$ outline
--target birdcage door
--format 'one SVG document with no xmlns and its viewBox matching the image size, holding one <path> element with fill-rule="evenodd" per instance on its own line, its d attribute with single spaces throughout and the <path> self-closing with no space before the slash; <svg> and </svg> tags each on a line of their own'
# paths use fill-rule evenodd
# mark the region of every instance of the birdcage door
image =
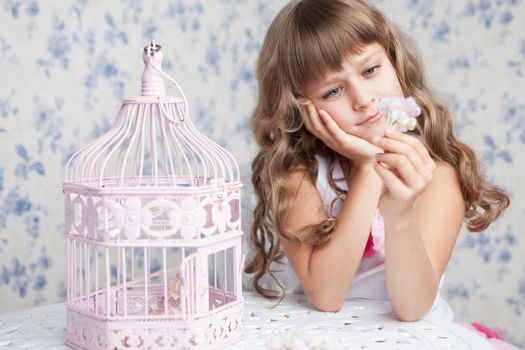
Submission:
<svg viewBox="0 0 525 350">
<path fill-rule="evenodd" d="M 198 286 L 197 275 L 197 254 L 192 254 L 183 259 L 181 266 L 181 270 L 183 278 L 182 286 L 181 291 L 181 306 L 183 317 L 190 320 L 194 318 L 197 313 L 197 295 L 196 290 Z"/>
</svg>

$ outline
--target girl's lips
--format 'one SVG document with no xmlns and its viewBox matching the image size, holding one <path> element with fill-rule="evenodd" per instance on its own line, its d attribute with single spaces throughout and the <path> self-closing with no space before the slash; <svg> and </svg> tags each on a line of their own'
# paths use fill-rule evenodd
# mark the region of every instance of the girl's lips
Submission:
<svg viewBox="0 0 525 350">
<path fill-rule="evenodd" d="M 370 124 L 380 119 L 381 117 L 381 115 L 378 111 L 377 113 L 369 117 L 365 120 L 355 125 L 359 126 L 365 124 Z"/>
</svg>

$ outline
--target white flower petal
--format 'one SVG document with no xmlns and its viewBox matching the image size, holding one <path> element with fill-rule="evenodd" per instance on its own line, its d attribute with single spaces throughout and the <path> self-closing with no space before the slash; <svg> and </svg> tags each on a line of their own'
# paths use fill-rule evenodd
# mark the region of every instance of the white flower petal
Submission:
<svg viewBox="0 0 525 350">
<path fill-rule="evenodd" d="M 410 118 L 408 124 L 408 126 L 407 124 L 409 130 L 413 130 L 415 129 L 417 124 L 417 120 L 414 118 Z"/>
<path fill-rule="evenodd" d="M 420 108 L 417 104 L 414 98 L 410 97 L 406 98 L 400 97 L 382 97 L 379 102 L 378 107 L 380 113 L 385 117 L 387 128 L 400 130 L 398 131 L 403 132 L 414 129 L 417 123 L 413 118 L 417 117 L 421 112 Z"/>
<path fill-rule="evenodd" d="M 196 237 L 198 231 L 197 231 L 196 227 L 187 225 L 186 225 L 182 227 L 180 231 L 180 234 L 183 239 L 192 239 Z"/>
<path fill-rule="evenodd" d="M 183 211 L 190 211 L 194 210 L 198 207 L 198 203 L 196 199 L 191 197 L 184 197 L 180 203 L 180 206 Z"/>
<path fill-rule="evenodd" d="M 124 230 L 126 237 L 131 240 L 135 240 L 139 238 L 141 231 L 139 227 L 137 226 L 129 226 L 124 229 Z"/>
<path fill-rule="evenodd" d="M 121 210 L 115 210 L 113 213 L 113 222 L 115 226 L 119 228 L 123 228 L 125 224 L 125 213 Z"/>
<path fill-rule="evenodd" d="M 403 125 L 407 125 L 410 117 L 408 115 L 405 111 L 400 111 L 397 120 L 398 124 Z"/>
<path fill-rule="evenodd" d="M 145 209 L 141 211 L 141 225 L 145 227 L 150 227 L 152 223 L 152 214 L 150 210 L 146 209 Z"/>
<path fill-rule="evenodd" d="M 125 203 L 124 206 L 128 211 L 136 211 L 141 209 L 141 203 L 140 199 L 136 198 L 128 198 Z"/>
<path fill-rule="evenodd" d="M 201 227 L 205 226 L 207 221 L 207 211 L 202 208 L 198 208 L 200 209 L 196 211 L 195 220 L 197 225 Z"/>
<path fill-rule="evenodd" d="M 392 122 L 393 122 L 397 121 L 400 115 L 400 111 L 396 109 L 392 109 L 390 110 L 389 110 L 387 118 Z"/>
</svg>

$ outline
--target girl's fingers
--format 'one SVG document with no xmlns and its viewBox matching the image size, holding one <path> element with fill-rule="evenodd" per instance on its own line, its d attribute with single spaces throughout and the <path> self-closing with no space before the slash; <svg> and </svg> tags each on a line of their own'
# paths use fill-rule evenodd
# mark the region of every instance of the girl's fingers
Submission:
<svg viewBox="0 0 525 350">
<path fill-rule="evenodd" d="M 305 125 L 308 130 L 316 136 L 329 144 L 333 144 L 332 139 L 340 143 L 344 143 L 350 138 L 355 138 L 355 137 L 343 131 L 331 116 L 324 110 L 317 111 L 312 102 L 302 104 L 307 111 L 305 121 Z"/>
<path fill-rule="evenodd" d="M 307 115 L 305 119 L 307 119 L 310 126 L 310 128 L 306 128 L 319 139 L 325 140 L 329 137 L 329 133 L 324 123 L 321 119 L 318 113 L 313 104 L 310 103 L 306 106 L 307 110 Z"/>
<path fill-rule="evenodd" d="M 320 139 L 329 147 L 335 150 L 338 150 L 338 143 L 344 144 L 345 140 L 345 136 L 349 137 L 337 124 L 326 111 L 322 110 L 318 112 L 312 102 L 302 103 L 303 119 L 306 129 L 315 136 Z"/>
<path fill-rule="evenodd" d="M 301 107 L 301 113 L 304 125 L 307 130 L 316 137 L 320 139 L 321 136 L 314 128 L 312 124 L 312 119 L 311 112 L 308 105 L 304 103 Z"/>
<path fill-rule="evenodd" d="M 334 140 L 341 144 L 346 144 L 351 143 L 355 145 L 358 145 L 364 142 L 369 143 L 358 137 L 351 134 L 346 133 L 335 121 L 326 111 L 321 109 L 319 112 L 319 114 L 323 120 L 329 133 L 331 134 Z M 377 149 L 378 152 L 381 151 L 378 147 Z"/>
<path fill-rule="evenodd" d="M 388 190 L 394 197 L 398 198 L 409 199 L 411 195 L 411 191 L 406 186 L 393 172 L 382 165 L 378 162 L 373 162 L 373 166 L 378 175 L 380 176 L 384 184 Z"/>
<path fill-rule="evenodd" d="M 415 137 L 405 134 L 395 130 L 387 129 L 385 135 L 389 138 L 398 140 L 405 143 L 409 145 L 418 153 L 422 160 L 427 166 L 431 167 L 433 172 L 435 167 L 435 163 L 425 146 Z"/>
<path fill-rule="evenodd" d="M 417 139 L 407 135 L 402 135 L 403 138 L 399 137 L 395 139 L 388 137 L 384 137 L 374 141 L 375 144 L 382 148 L 386 152 L 404 155 L 412 164 L 416 171 L 427 180 L 430 181 L 432 177 L 432 173 L 434 169 L 434 163 L 426 151 L 429 161 L 425 161 L 417 150 L 413 145 L 414 141 L 422 147 L 424 148 Z M 395 133 L 402 134 L 397 132 Z"/>
<path fill-rule="evenodd" d="M 378 140 L 374 138 L 374 143 L 383 149 L 384 149 L 385 153 L 389 152 L 388 153 L 404 155 L 412 164 L 414 168 L 418 171 L 427 167 L 417 152 L 409 145 L 403 142 L 393 139 L 383 137 Z"/>
<path fill-rule="evenodd" d="M 360 160 L 365 159 L 371 159 L 375 153 L 382 152 L 382 149 L 359 137 L 346 133 L 329 114 L 324 110 L 317 111 L 313 103 L 302 103 L 301 108 L 303 121 L 306 129 L 316 137 L 324 142 L 330 148 L 347 158 L 351 158 L 355 157 Z"/>
<path fill-rule="evenodd" d="M 413 191 L 418 192 L 422 190 L 426 186 L 427 182 L 416 170 L 409 160 L 403 155 L 394 153 L 380 153 L 375 155 L 375 159 L 382 164 L 387 169 L 392 171 L 394 169 L 398 172 L 399 176 L 406 186 L 410 187 Z"/>
<path fill-rule="evenodd" d="M 326 128 L 331 135 L 339 142 L 343 141 L 345 137 L 351 136 L 343 131 L 339 126 L 333 119 L 329 114 L 329 113 L 324 110 L 319 110 L 319 114 L 323 121 Z"/>
<path fill-rule="evenodd" d="M 301 107 L 301 115 L 305 126 L 308 131 L 312 132 L 311 122 L 310 121 L 309 112 L 306 105 L 302 106 Z"/>
</svg>

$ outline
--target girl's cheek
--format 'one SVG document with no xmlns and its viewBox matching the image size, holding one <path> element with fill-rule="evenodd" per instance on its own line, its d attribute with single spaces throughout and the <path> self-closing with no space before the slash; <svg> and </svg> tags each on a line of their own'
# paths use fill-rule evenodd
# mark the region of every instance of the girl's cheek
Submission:
<svg viewBox="0 0 525 350">
<path fill-rule="evenodd" d="M 352 131 L 354 124 L 350 118 L 349 116 L 341 115 L 335 115 L 333 118 L 342 130 L 348 133 L 352 133 Z"/>
<path fill-rule="evenodd" d="M 330 108 L 332 109 L 327 109 L 327 111 L 332 117 L 342 130 L 346 132 L 351 132 L 351 131 L 354 126 L 356 122 L 355 120 L 355 116 L 353 116 L 349 113 L 348 112 L 349 108 Z"/>
</svg>

